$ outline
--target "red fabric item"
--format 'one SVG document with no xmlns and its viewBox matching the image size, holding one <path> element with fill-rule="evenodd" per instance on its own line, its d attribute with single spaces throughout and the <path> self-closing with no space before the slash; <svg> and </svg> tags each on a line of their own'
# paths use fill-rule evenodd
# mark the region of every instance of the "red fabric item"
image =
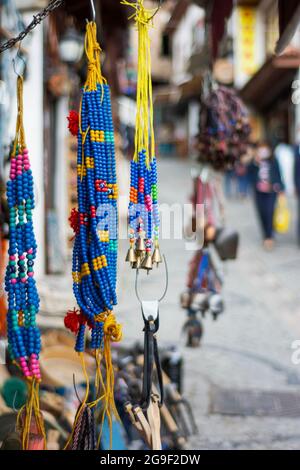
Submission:
<svg viewBox="0 0 300 470">
<path fill-rule="evenodd" d="M 71 211 L 71 213 L 69 219 L 70 225 L 76 235 L 77 234 L 79 233 L 80 220 L 79 217 L 79 213 L 77 209 L 75 208 L 74 207 Z"/>
<path fill-rule="evenodd" d="M 65 328 L 70 329 L 70 331 L 76 334 L 78 333 L 80 324 L 80 312 L 74 308 L 73 310 L 69 310 L 67 313 L 67 314 L 64 319 Z"/>
<path fill-rule="evenodd" d="M 91 323 L 87 320 L 82 311 L 75 308 L 73 310 L 69 310 L 66 315 L 64 319 L 64 324 L 67 329 L 76 334 L 77 334 L 79 330 L 79 326 L 82 325 L 87 324 L 90 329 L 92 327 Z"/>
<path fill-rule="evenodd" d="M 213 191 L 210 182 L 204 183 L 202 182 L 200 177 L 197 178 L 196 195 L 196 205 L 204 205 L 205 224 L 214 225 L 215 221 L 213 210 Z"/>
<path fill-rule="evenodd" d="M 77 136 L 79 129 L 79 116 L 78 112 L 74 110 L 70 110 L 69 115 L 67 118 L 68 120 L 68 128 L 70 132 L 73 136 Z"/>
</svg>

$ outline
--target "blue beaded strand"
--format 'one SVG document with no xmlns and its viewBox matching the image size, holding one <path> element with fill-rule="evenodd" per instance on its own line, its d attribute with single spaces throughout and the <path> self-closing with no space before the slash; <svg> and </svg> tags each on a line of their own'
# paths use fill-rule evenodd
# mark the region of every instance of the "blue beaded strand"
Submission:
<svg viewBox="0 0 300 470">
<path fill-rule="evenodd" d="M 80 120 L 81 124 L 78 135 L 77 176 L 78 195 L 79 229 L 74 242 L 72 267 L 73 277 L 73 291 L 78 304 L 88 324 L 92 328 L 91 345 L 92 349 L 99 349 L 103 343 L 103 319 L 102 315 L 112 310 L 117 301 L 116 289 L 118 221 L 117 201 L 118 191 L 117 186 L 114 143 L 114 134 L 109 86 L 105 84 L 98 84 L 96 90 L 83 89 Z M 85 324 L 80 324 L 75 347 L 76 351 L 80 352 L 84 351 Z"/>
</svg>

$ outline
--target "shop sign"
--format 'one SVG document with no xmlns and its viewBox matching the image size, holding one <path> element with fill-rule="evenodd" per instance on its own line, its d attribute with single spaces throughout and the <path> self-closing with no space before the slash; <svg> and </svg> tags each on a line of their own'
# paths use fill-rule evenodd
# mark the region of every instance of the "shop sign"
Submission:
<svg viewBox="0 0 300 470">
<path fill-rule="evenodd" d="M 256 41 L 255 36 L 257 24 L 257 12 L 256 8 L 248 7 L 244 6 L 237 9 L 237 17 L 238 15 L 237 25 L 238 53 L 241 68 L 241 72 L 251 77 L 256 71 L 258 67 L 256 59 Z"/>
</svg>

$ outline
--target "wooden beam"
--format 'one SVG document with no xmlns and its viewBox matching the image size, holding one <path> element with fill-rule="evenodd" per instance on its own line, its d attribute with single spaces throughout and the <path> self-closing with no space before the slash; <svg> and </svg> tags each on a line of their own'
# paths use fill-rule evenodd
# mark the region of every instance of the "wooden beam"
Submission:
<svg viewBox="0 0 300 470">
<path fill-rule="evenodd" d="M 289 22 L 286 26 L 277 43 L 275 50 L 275 54 L 277 55 L 281 54 L 290 43 L 298 27 L 300 20 L 300 3 L 299 3 L 292 16 Z"/>
</svg>

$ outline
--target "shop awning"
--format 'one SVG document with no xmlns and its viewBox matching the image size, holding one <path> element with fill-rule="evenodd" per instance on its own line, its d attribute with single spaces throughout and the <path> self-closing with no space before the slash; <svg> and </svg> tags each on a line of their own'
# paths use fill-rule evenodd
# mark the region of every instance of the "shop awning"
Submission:
<svg viewBox="0 0 300 470">
<path fill-rule="evenodd" d="M 261 111 L 268 108 L 277 98 L 282 92 L 290 87 L 296 72 L 300 65 L 300 53 L 296 51 L 290 51 L 290 52 L 280 56 L 281 57 L 273 57 L 268 60 L 264 64 L 251 79 L 240 92 L 240 95 L 245 102 L 254 106 L 257 110 Z"/>
</svg>

